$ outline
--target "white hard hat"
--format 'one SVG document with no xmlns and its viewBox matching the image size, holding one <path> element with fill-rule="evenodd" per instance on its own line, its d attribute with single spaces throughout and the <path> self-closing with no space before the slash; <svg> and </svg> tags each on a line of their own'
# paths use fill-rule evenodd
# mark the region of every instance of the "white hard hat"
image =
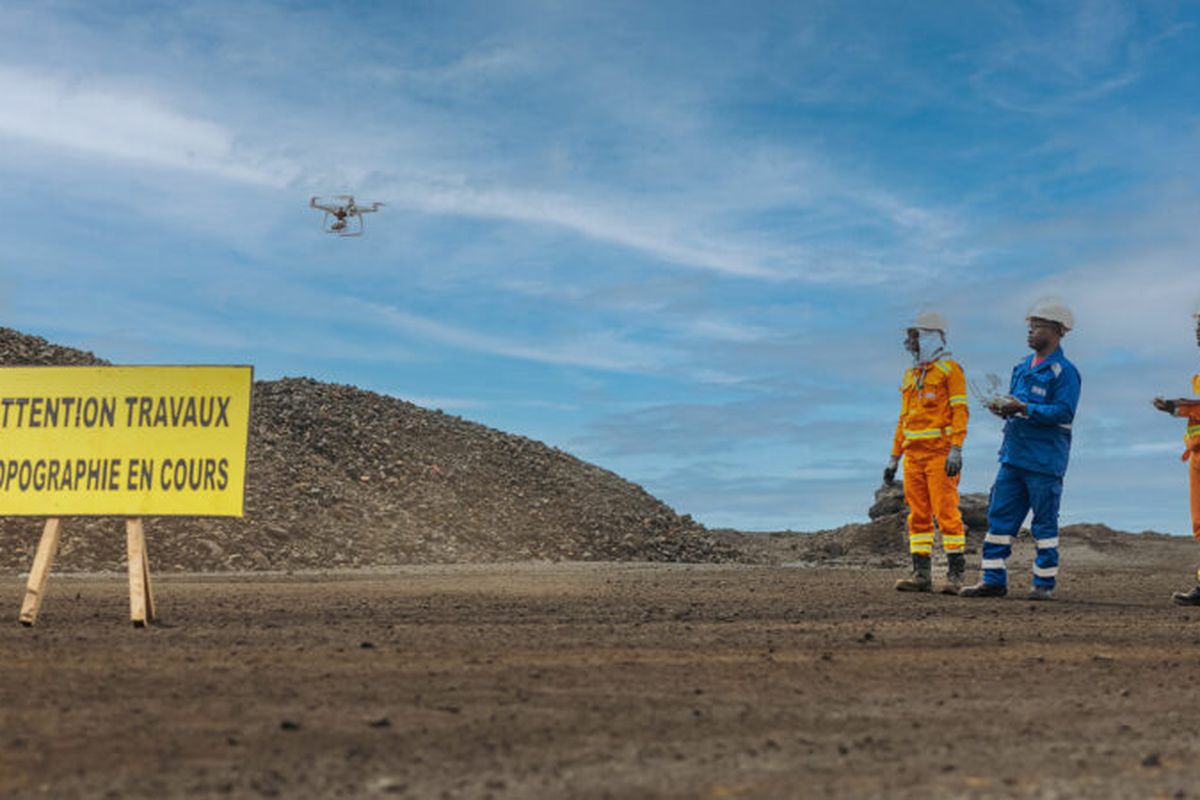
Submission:
<svg viewBox="0 0 1200 800">
<path fill-rule="evenodd" d="M 945 334 L 947 330 L 947 326 L 945 318 L 939 313 L 932 311 L 923 311 L 916 316 L 909 327 L 924 330 L 935 330 Z"/>
<path fill-rule="evenodd" d="M 1059 301 L 1050 299 L 1046 299 L 1037 302 L 1026 316 L 1026 320 L 1035 318 L 1055 322 L 1061 325 L 1065 331 L 1070 331 L 1074 326 L 1074 317 L 1072 312 L 1066 305 Z"/>
</svg>

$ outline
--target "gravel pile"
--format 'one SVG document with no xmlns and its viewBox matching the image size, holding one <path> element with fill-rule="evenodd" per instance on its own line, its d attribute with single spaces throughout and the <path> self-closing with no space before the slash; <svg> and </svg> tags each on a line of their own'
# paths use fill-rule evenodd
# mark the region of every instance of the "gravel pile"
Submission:
<svg viewBox="0 0 1200 800">
<path fill-rule="evenodd" d="M 392 398 L 355 388 L 300 378 L 255 382 L 250 436 L 246 516 L 241 519 L 147 518 L 146 526 L 152 569 L 159 571 L 275 570 L 362 567 L 403 564 L 537 559 L 712 562 L 738 559 L 737 548 L 721 542 L 687 515 L 680 515 L 633 483 L 555 448 Z M 111 518 L 71 518 L 65 522 L 56 570 L 121 570 L 125 564 L 123 521 Z M 0 365 L 87 365 L 108 363 L 90 354 L 0 327 Z M 0 567 L 27 570 L 40 535 L 42 519 L 8 518 L 0 521 Z"/>
</svg>

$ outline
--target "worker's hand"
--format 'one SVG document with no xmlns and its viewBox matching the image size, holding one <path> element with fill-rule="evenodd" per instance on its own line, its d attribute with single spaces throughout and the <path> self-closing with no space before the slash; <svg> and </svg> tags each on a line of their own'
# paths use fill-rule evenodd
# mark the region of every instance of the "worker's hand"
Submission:
<svg viewBox="0 0 1200 800">
<path fill-rule="evenodd" d="M 960 473 L 962 468 L 962 454 L 961 447 L 957 446 L 952 446 L 947 456 L 945 463 L 945 474 L 950 477 L 954 477 Z"/>
<path fill-rule="evenodd" d="M 993 413 L 1005 419 L 1012 417 L 1025 412 L 1027 408 L 1025 403 L 1011 396 L 1005 396 L 995 399 L 988 407 Z"/>
<path fill-rule="evenodd" d="M 895 477 L 899 464 L 899 456 L 892 456 L 889 461 L 883 472 L 883 481 L 885 485 L 890 486 L 894 485 L 895 481 Z"/>
<path fill-rule="evenodd" d="M 1176 411 L 1176 402 L 1169 400 L 1167 400 L 1161 397 L 1155 397 L 1152 402 L 1156 409 L 1169 414 L 1174 414 Z"/>
</svg>

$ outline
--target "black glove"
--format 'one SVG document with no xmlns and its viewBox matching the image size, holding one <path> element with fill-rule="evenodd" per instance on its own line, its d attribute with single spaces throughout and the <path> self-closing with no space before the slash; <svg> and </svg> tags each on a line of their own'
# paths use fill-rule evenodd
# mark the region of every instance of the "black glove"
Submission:
<svg viewBox="0 0 1200 800">
<path fill-rule="evenodd" d="M 962 468 L 962 456 L 961 447 L 957 446 L 952 446 L 947 456 L 945 463 L 945 475 L 952 477 L 958 475 Z"/>
<path fill-rule="evenodd" d="M 1156 397 L 1153 401 L 1154 406 L 1159 410 L 1174 415 L 1176 412 L 1176 404 L 1174 401 Z"/>
<path fill-rule="evenodd" d="M 899 457 L 893 455 L 889 461 L 883 472 L 883 481 L 885 485 L 892 486 L 895 482 L 895 477 L 899 464 Z"/>
</svg>

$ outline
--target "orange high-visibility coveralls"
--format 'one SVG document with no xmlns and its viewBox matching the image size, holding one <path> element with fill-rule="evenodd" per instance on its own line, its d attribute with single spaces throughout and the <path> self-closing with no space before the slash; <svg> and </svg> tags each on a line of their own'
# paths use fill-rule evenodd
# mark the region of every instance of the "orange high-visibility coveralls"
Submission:
<svg viewBox="0 0 1200 800">
<path fill-rule="evenodd" d="M 1180 409 L 1178 414 L 1187 418 L 1188 424 L 1185 439 L 1187 447 L 1181 458 L 1185 461 L 1189 461 L 1189 489 L 1193 536 L 1200 541 L 1200 407 L 1193 406 Z M 1200 397 L 1200 374 L 1193 376 L 1192 384 L 1193 394 Z M 1198 570 L 1198 580 L 1200 580 L 1200 570 Z"/>
<path fill-rule="evenodd" d="M 965 532 L 959 507 L 958 475 L 952 477 L 945 475 L 945 459 L 952 445 L 961 447 L 967 434 L 968 411 L 965 375 L 960 365 L 949 359 L 940 360 L 906 370 L 901 387 L 901 409 L 893 441 L 892 455 L 904 458 L 903 481 L 906 502 L 909 508 L 908 525 L 910 553 L 930 555 L 933 547 L 935 517 L 942 534 L 943 549 L 948 553 L 962 553 L 965 547 Z"/>
</svg>

